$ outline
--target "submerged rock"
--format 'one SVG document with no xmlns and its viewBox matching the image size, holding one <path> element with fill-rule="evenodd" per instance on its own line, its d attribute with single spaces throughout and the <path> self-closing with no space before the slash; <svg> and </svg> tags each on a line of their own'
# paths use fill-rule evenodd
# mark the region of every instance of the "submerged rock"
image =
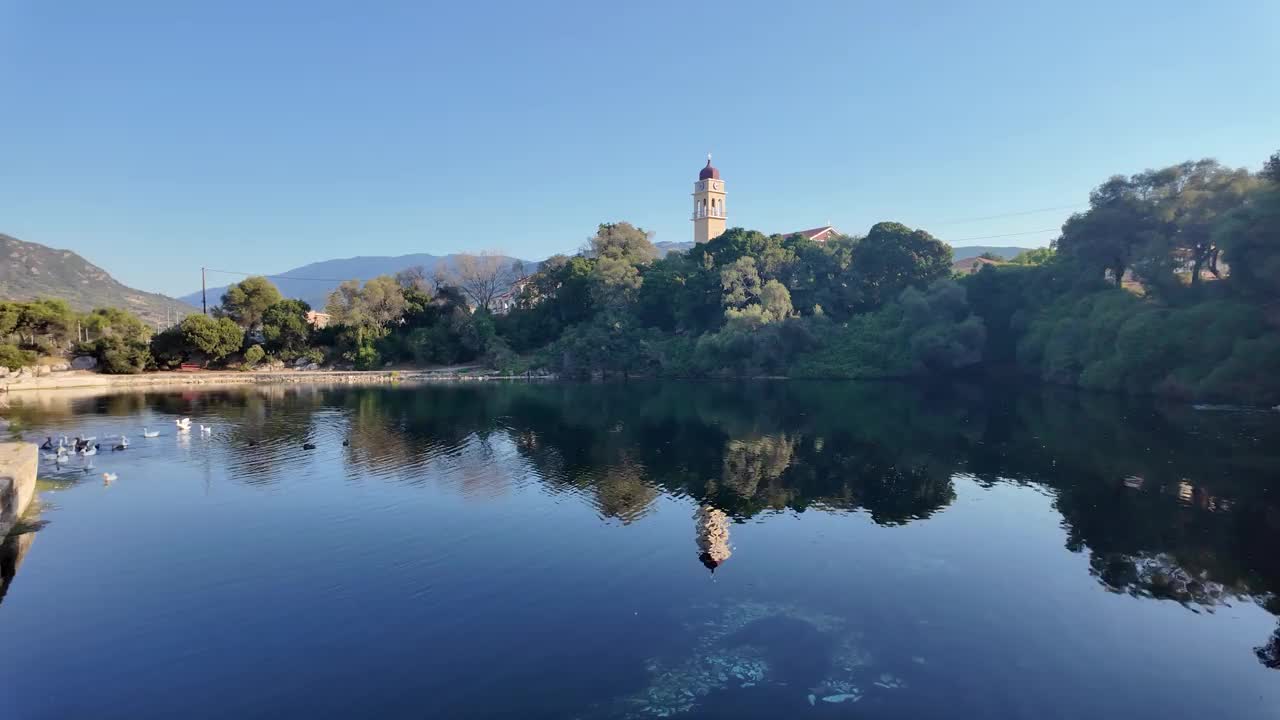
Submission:
<svg viewBox="0 0 1280 720">
<path fill-rule="evenodd" d="M 829 703 L 840 703 L 848 701 L 853 701 L 855 702 L 861 699 L 861 695 L 854 693 L 844 693 L 840 694 L 826 696 L 822 698 L 823 701 Z"/>
</svg>

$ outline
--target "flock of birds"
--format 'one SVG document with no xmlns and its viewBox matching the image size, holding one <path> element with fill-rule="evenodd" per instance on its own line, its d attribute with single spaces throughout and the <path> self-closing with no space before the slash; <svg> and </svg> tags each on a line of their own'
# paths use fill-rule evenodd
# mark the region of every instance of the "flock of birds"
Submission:
<svg viewBox="0 0 1280 720">
<path fill-rule="evenodd" d="M 96 455 L 102 447 L 95 437 L 76 437 L 68 439 L 66 435 L 61 435 L 55 443 L 53 437 L 47 437 L 41 446 L 42 458 L 59 466 L 68 463 L 73 456 L 88 457 Z M 131 445 L 127 436 L 121 435 L 107 438 L 111 452 L 127 451 Z M 193 427 L 189 416 L 175 420 L 176 430 L 179 435 L 190 433 Z M 116 473 L 104 472 L 102 476 L 105 485 L 109 485 L 119 477 Z M 159 437 L 160 433 L 143 426 L 142 437 L 148 439 Z M 213 431 L 212 427 L 201 424 L 197 427 L 201 436 L 211 436 Z M 318 446 L 308 441 L 301 446 L 305 450 L 314 450 Z M 88 464 L 84 469 L 86 474 L 93 468 Z M 248 445 L 256 446 L 256 441 L 250 440 Z M 343 445 L 348 446 L 349 442 L 344 440 Z"/>
</svg>

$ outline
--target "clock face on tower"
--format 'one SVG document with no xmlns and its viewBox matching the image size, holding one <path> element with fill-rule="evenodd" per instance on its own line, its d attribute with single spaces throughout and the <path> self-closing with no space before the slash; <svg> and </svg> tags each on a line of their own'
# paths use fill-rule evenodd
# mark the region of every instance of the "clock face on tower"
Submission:
<svg viewBox="0 0 1280 720">
<path fill-rule="evenodd" d="M 720 183 L 718 182 L 712 182 L 711 185 L 713 190 L 719 190 L 720 188 Z"/>
</svg>

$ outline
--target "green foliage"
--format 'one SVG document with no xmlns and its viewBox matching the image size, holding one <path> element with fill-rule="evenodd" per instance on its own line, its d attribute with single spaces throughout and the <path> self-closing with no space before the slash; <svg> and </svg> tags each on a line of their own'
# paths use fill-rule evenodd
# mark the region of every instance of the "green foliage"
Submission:
<svg viewBox="0 0 1280 720">
<path fill-rule="evenodd" d="M 391 276 L 382 276 L 368 280 L 362 288 L 357 280 L 343 282 L 329 297 L 326 310 L 332 317 L 332 323 L 354 329 L 359 344 L 363 347 L 365 338 L 375 339 L 384 336 L 388 327 L 402 318 L 407 308 L 404 291 L 400 284 Z"/>
<path fill-rule="evenodd" d="M 134 338 L 128 338 L 116 335 L 105 335 L 90 343 L 91 352 L 98 362 L 99 371 L 109 374 L 135 374 L 141 372 L 154 363 L 147 342 Z"/>
<path fill-rule="evenodd" d="M 193 314 L 183 319 L 179 326 L 181 337 L 181 350 L 187 359 L 198 354 L 212 362 L 218 362 L 241 348 L 244 340 L 244 332 L 236 322 L 226 317 L 215 319 L 202 314 Z"/>
<path fill-rule="evenodd" d="M 244 362 L 246 366 L 251 367 L 255 366 L 261 362 L 266 356 L 266 352 L 261 345 L 254 344 L 245 351 L 244 356 Z"/>
<path fill-rule="evenodd" d="M 1031 265 L 1036 266 L 1043 265 L 1053 260 L 1056 255 L 1055 249 L 1050 247 L 1044 248 L 1036 248 L 1023 251 L 1014 256 L 1009 262 L 1018 265 Z"/>
<path fill-rule="evenodd" d="M 358 346 L 354 353 L 354 365 L 357 370 L 372 370 L 381 367 L 381 357 L 376 347 L 370 342 Z"/>
<path fill-rule="evenodd" d="M 188 349 L 181 326 L 173 326 L 154 335 L 150 342 L 150 351 L 156 366 L 160 369 L 174 369 L 187 359 Z"/>
<path fill-rule="evenodd" d="M 273 304 L 264 311 L 262 317 L 262 334 L 266 351 L 286 361 L 293 360 L 307 350 L 311 336 L 311 327 L 307 320 L 307 314 L 311 309 L 308 304 L 300 300 L 286 299 Z"/>
<path fill-rule="evenodd" d="M 151 328 L 143 322 L 141 318 L 128 311 L 116 308 L 98 308 L 80 317 L 80 323 L 90 338 L 116 337 L 146 344 L 152 333 Z"/>
<path fill-rule="evenodd" d="M 77 316 L 65 300 L 53 298 L 43 298 L 27 302 L 0 302 L 0 336 L 11 337 L 19 347 L 49 354 L 61 351 L 73 340 Z"/>
<path fill-rule="evenodd" d="M 1036 315 L 1018 349 L 1018 364 L 1046 380 L 1094 389 L 1144 394 L 1154 393 L 1192 399 L 1251 401 L 1270 404 L 1280 399 L 1280 379 L 1266 369 L 1279 360 L 1280 334 L 1268 326 L 1259 308 L 1234 300 L 1217 300 L 1184 307 L 1161 307 L 1120 289 L 1064 297 Z"/>
<path fill-rule="evenodd" d="M 834 328 L 824 342 L 821 350 L 799 360 L 791 374 L 796 377 L 855 378 L 883 378 L 944 374 L 973 367 L 981 361 L 985 342 L 985 326 L 981 318 L 971 313 L 965 289 L 953 280 L 939 280 L 924 290 L 909 288 L 903 291 L 896 300 L 877 311 L 856 316 L 843 327 Z"/>
<path fill-rule="evenodd" d="M 850 284 L 857 292 L 858 304 L 864 309 L 872 309 L 897 296 L 908 287 L 922 287 L 951 275 L 952 249 L 923 230 L 912 230 L 899 223 L 883 222 L 872 227 L 868 235 L 852 248 L 849 268 Z"/>
<path fill-rule="evenodd" d="M 36 353 L 21 349 L 14 345 L 5 343 L 7 344 L 0 344 L 0 367 L 4 367 L 11 370 L 34 365 L 37 361 L 38 357 Z"/>
<path fill-rule="evenodd" d="M 230 286 L 221 298 L 221 311 L 246 331 L 258 328 L 262 323 L 264 314 L 268 308 L 282 300 L 279 290 L 267 278 L 260 276 L 252 276 Z"/>
</svg>

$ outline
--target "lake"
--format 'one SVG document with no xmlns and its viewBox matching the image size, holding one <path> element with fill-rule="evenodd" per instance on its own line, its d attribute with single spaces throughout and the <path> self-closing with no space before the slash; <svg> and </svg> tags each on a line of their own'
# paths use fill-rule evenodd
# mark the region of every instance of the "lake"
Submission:
<svg viewBox="0 0 1280 720">
<path fill-rule="evenodd" d="M 86 396 L 12 395 L 4 412 L 28 437 L 94 435 L 103 445 L 97 457 L 42 463 L 40 518 L 1 550 L 0 643 L 6 661 L 0 703 L 2 718 L 1071 718 L 1276 717 L 1280 702 L 1280 600 L 1280 413 L 1210 410 L 1042 389 L 803 382 L 474 384 L 403 387 L 277 387 Z M 212 429 L 178 434 L 173 420 L 185 416 Z M 129 435 L 129 449 L 111 453 L 106 436 Z"/>
</svg>

